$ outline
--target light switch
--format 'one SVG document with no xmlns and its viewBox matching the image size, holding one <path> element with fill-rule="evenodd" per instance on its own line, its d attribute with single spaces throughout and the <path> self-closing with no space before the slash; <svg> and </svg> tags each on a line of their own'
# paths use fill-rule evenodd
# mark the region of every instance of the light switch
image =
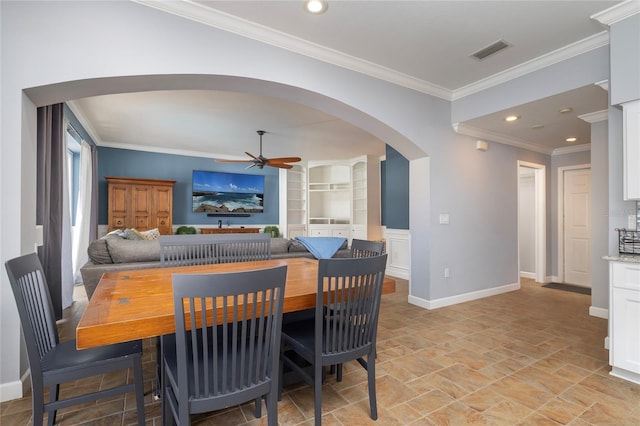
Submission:
<svg viewBox="0 0 640 426">
<path fill-rule="evenodd" d="M 439 215 L 439 223 L 444 225 L 448 225 L 449 223 L 449 214 L 445 213 L 443 213 Z"/>
</svg>

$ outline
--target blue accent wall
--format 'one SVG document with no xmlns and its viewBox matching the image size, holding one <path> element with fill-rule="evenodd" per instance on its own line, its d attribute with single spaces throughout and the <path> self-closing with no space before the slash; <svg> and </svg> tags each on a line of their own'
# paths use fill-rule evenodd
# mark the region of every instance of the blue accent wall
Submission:
<svg viewBox="0 0 640 426">
<path fill-rule="evenodd" d="M 386 147 L 386 160 L 382 170 L 382 223 L 389 229 L 409 229 L 409 161 L 398 152 L 388 145 Z"/>
<path fill-rule="evenodd" d="M 252 224 L 279 224 L 279 174 L 278 169 L 270 167 L 245 169 L 246 164 L 216 163 L 214 159 L 188 156 L 146 152 L 114 148 L 98 147 L 99 205 L 99 224 L 108 224 L 107 212 L 108 208 L 108 184 L 104 176 L 176 180 L 173 195 L 173 224 L 206 225 L 217 225 L 219 219 L 225 224 L 237 225 Z M 208 217 L 206 213 L 192 213 L 192 174 L 193 170 L 204 170 L 265 175 L 264 213 L 253 213 L 248 217 Z"/>
</svg>

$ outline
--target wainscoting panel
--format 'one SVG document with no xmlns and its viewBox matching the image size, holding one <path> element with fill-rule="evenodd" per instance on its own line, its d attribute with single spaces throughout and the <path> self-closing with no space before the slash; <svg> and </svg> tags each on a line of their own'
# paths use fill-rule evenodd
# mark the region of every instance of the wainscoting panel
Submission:
<svg viewBox="0 0 640 426">
<path fill-rule="evenodd" d="M 410 276 L 410 260 L 411 256 L 410 249 L 410 230 L 386 229 L 384 235 L 386 242 L 386 248 L 388 255 L 386 274 L 390 276 L 409 280 Z"/>
</svg>

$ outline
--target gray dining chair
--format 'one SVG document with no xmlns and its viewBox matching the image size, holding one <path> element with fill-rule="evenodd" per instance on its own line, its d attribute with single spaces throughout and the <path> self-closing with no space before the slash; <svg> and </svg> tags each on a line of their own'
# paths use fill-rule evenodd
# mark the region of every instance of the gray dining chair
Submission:
<svg viewBox="0 0 640 426">
<path fill-rule="evenodd" d="M 325 367 L 341 364 L 355 359 L 367 371 L 370 415 L 373 420 L 377 419 L 377 410 L 375 382 L 376 336 L 378 319 L 387 255 L 351 259 L 347 258 L 319 259 L 315 318 L 283 324 L 282 337 L 281 372 L 286 367 L 298 375 L 314 388 L 314 406 L 315 424 L 320 426 L 322 417 L 321 392 Z M 324 289 L 326 289 L 326 300 L 330 303 L 340 303 L 341 309 L 333 315 L 324 315 Z M 312 365 L 310 369 L 300 363 L 300 358 Z"/>
<path fill-rule="evenodd" d="M 271 238 L 269 234 L 198 234 L 196 235 L 163 235 L 159 237 L 161 267 L 201 265 L 240 262 L 258 260 L 267 260 L 271 258 Z M 160 348 L 158 339 L 156 343 L 158 358 L 154 399 L 160 398 L 161 379 L 160 372 L 161 366 L 159 360 Z"/>
<path fill-rule="evenodd" d="M 60 342 L 55 320 L 54 311 L 42 266 L 37 255 L 33 253 L 7 261 L 5 265 L 18 310 L 29 362 L 32 390 L 33 425 L 42 425 L 44 418 L 44 412 L 48 413 L 48 425 L 54 425 L 58 409 L 120 394 L 135 391 L 138 425 L 145 425 L 144 400 L 144 388 L 141 357 L 142 353 L 142 341 L 135 341 L 81 350 L 76 350 L 76 339 Z M 59 399 L 60 384 L 75 381 L 93 376 L 128 369 L 133 369 L 133 382 L 93 392 L 71 396 L 65 399 Z M 44 388 L 49 387 L 50 401 L 45 403 Z"/>
<path fill-rule="evenodd" d="M 271 238 L 269 234 L 200 234 L 196 235 L 168 235 L 159 237 L 160 249 L 160 258 L 162 267 L 212 264 L 262 260 L 267 260 L 271 258 Z"/>
<path fill-rule="evenodd" d="M 358 258 L 376 256 L 382 255 L 384 252 L 384 241 L 376 241 L 357 239 L 352 239 L 351 248 L 350 258 Z M 338 382 L 342 381 L 342 372 L 343 374 L 342 364 L 338 364 L 337 366 L 331 366 L 331 373 L 336 372 L 336 379 Z M 334 315 L 340 310 L 340 304 L 328 304 L 326 307 L 326 314 L 330 315 Z"/>
<path fill-rule="evenodd" d="M 274 268 L 230 273 L 206 274 L 173 274 L 173 282 L 176 334 L 161 336 L 162 372 L 162 402 L 163 424 L 168 424 L 170 419 L 180 425 L 189 425 L 191 414 L 214 411 L 254 400 L 256 418 L 261 417 L 262 398 L 266 400 L 269 426 L 277 426 L 277 410 L 282 311 L 287 266 Z M 204 315 L 208 307 L 214 314 Z M 215 315 L 219 309 L 223 314 Z"/>
</svg>

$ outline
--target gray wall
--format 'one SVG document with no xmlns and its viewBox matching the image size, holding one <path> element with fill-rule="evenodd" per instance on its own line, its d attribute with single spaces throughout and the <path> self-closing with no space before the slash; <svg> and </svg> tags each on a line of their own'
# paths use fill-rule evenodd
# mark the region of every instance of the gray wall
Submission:
<svg viewBox="0 0 640 426">
<path fill-rule="evenodd" d="M 608 310 L 609 293 L 608 288 L 609 281 L 608 262 L 601 257 L 609 253 L 608 236 L 611 231 L 609 227 L 609 212 L 607 207 L 609 198 L 608 129 L 608 120 L 591 123 L 591 218 L 592 222 L 591 243 L 591 268 L 592 290 L 592 306 Z"/>
<path fill-rule="evenodd" d="M 386 148 L 386 156 L 384 172 L 384 182 L 382 196 L 383 225 L 390 229 L 409 229 L 409 161 L 393 148 L 387 145 Z"/>
<path fill-rule="evenodd" d="M 518 221 L 519 253 L 520 272 L 535 274 L 535 179 L 532 171 L 525 167 L 521 167 L 519 182 L 519 217 Z"/>
</svg>

